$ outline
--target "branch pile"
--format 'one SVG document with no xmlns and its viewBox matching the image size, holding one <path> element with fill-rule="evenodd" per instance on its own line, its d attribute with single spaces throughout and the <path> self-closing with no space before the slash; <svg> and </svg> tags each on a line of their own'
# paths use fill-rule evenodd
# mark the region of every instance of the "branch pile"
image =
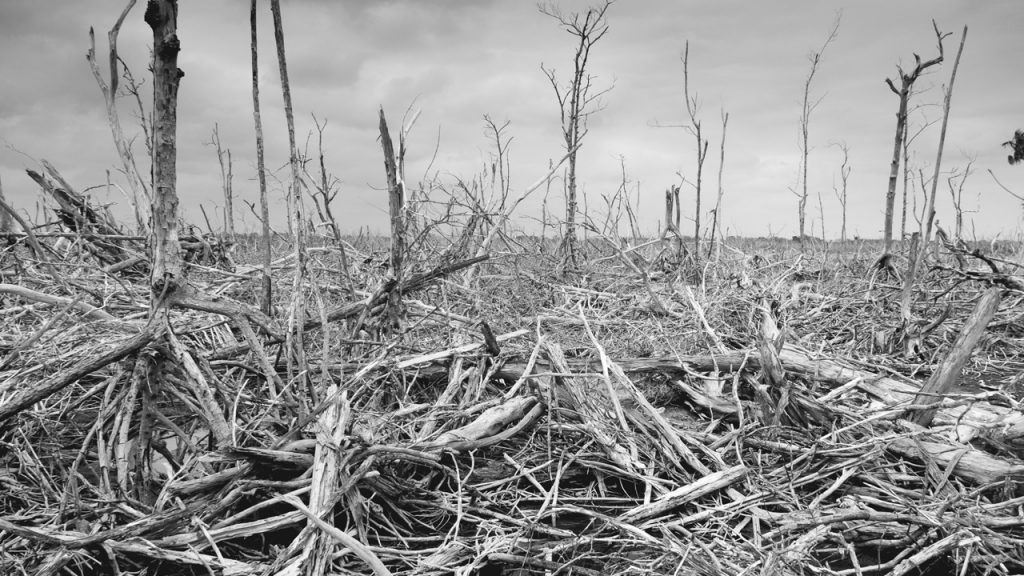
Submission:
<svg viewBox="0 0 1024 576">
<path fill-rule="evenodd" d="M 630 269 L 607 265 L 580 284 L 544 273 L 544 262 L 512 279 L 469 275 L 460 283 L 457 272 L 482 258 L 408 274 L 400 286 L 385 281 L 370 255 L 355 252 L 354 295 L 342 286 L 335 249 L 315 249 L 307 287 L 313 306 L 305 321 L 308 370 L 297 372 L 285 363 L 279 320 L 253 312 L 259 278 L 244 265 L 231 272 L 202 267 L 191 270 L 191 298 L 178 302 L 165 329 L 146 324 L 146 286 L 128 276 L 117 279 L 73 258 L 104 259 L 95 252 L 54 263 L 70 271 L 65 286 L 55 285 L 25 247 L 16 242 L 0 256 L 20 263 L 0 292 L 5 332 L 0 338 L 0 570 L 4 573 L 121 573 L 145 568 L 152 574 L 301 574 L 318 572 L 391 574 L 612 573 L 691 574 L 913 573 L 920 567 L 971 567 L 967 573 L 1012 574 L 1024 570 L 1020 448 L 1024 422 L 1017 400 L 1000 390 L 960 388 L 934 404 L 916 405 L 922 382 L 946 353 L 976 294 L 961 288 L 945 326 L 928 333 L 933 360 L 882 362 L 885 322 L 864 312 L 895 304 L 882 298 L 854 300 L 807 278 L 796 266 L 773 280 L 743 259 L 733 263 L 741 273 L 764 276 L 743 290 L 727 277 L 702 294 L 655 277 L 639 290 Z M 1009 289 L 977 352 L 1017 370 L 1021 367 L 1020 292 Z M 393 290 L 404 297 L 402 329 L 395 333 L 385 309 Z M 916 410 L 938 408 L 927 429 L 906 417 Z M 288 257 L 275 263 L 279 288 L 290 283 Z M 653 295 L 661 299 L 660 313 L 646 303 Z"/>
</svg>

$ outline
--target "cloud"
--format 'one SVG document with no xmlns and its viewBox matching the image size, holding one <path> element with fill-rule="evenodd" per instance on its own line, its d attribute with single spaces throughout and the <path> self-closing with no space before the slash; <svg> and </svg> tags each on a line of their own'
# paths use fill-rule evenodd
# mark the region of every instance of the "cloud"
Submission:
<svg viewBox="0 0 1024 576">
<path fill-rule="evenodd" d="M 812 88 L 821 101 L 812 118 L 809 191 L 822 193 L 828 228 L 838 231 L 838 206 L 831 192 L 840 159 L 832 143 L 843 139 L 850 146 L 850 228 L 872 236 L 881 231 L 880 207 L 887 183 L 897 100 L 883 82 L 918 53 L 927 58 L 936 51 L 930 17 L 955 35 L 946 41 L 947 64 L 923 80 L 915 102 L 932 105 L 916 115 L 936 119 L 962 23 L 972 26 L 953 99 L 943 172 L 965 164 L 960 150 L 977 155 L 977 173 L 968 182 L 969 193 L 980 198 L 980 211 L 972 216 L 981 235 L 1006 234 L 1019 227 L 1020 207 L 984 174 L 991 167 L 1009 187 L 1024 192 L 1024 170 L 1008 168 L 1000 143 L 1021 126 L 1018 97 L 1024 77 L 1013 73 L 1019 48 L 1015 0 L 993 0 L 980 4 L 869 0 L 809 3 L 792 0 L 768 3 L 653 0 L 615 3 L 608 11 L 610 32 L 594 49 L 590 68 L 600 85 L 615 84 L 594 116 L 580 159 L 580 178 L 594 209 L 621 183 L 620 157 L 624 157 L 629 179 L 640 184 L 642 224 L 651 233 L 662 216 L 662 190 L 682 177 L 695 179 L 693 137 L 682 129 L 653 127 L 684 122 L 681 52 L 689 39 L 691 89 L 700 94 L 702 127 L 711 144 L 703 181 L 710 198 L 717 184 L 722 109 L 730 113 L 724 177 L 726 225 L 742 234 L 796 233 L 796 200 L 787 189 L 795 185 L 799 158 L 797 139 L 802 84 L 809 69 L 807 54 L 821 45 L 838 7 L 844 8 L 840 35 L 826 54 Z M 562 154 L 557 105 L 540 63 L 567 73 L 573 49 L 572 37 L 529 2 L 392 1 L 344 3 L 306 0 L 283 3 L 285 34 L 298 142 L 303 147 L 314 128 L 312 114 L 329 121 L 323 138 L 329 170 L 344 183 L 336 210 L 346 228 L 386 229 L 386 199 L 377 125 L 377 108 L 384 107 L 394 134 L 409 106 L 423 111 L 409 139 L 408 174 L 420 178 L 438 151 L 431 173 L 471 177 L 493 150 L 483 130 L 483 114 L 511 122 L 513 184 L 524 187 L 543 174 L 549 160 Z M 49 158 L 80 188 L 106 182 L 106 171 L 118 166 L 98 89 L 84 60 L 89 25 L 96 27 L 100 59 L 105 58 L 106 32 L 124 6 L 121 0 L 74 2 L 16 0 L 0 4 L 0 68 L 11 72 L 0 77 L 0 138 L 33 156 Z M 219 202 L 219 166 L 207 143 L 215 123 L 235 158 L 236 192 L 251 202 L 256 192 L 249 44 L 249 2 L 182 3 L 179 20 L 184 76 L 179 97 L 179 190 L 186 219 L 201 222 L 200 204 L 212 215 Z M 287 163 L 287 142 L 270 13 L 260 4 L 260 93 L 269 167 L 276 170 Z M 138 6 L 125 23 L 118 46 L 136 76 L 144 80 L 151 38 Z M 0 173 L 9 197 L 23 207 L 32 206 L 39 194 L 20 172 L 31 161 L 9 148 L 0 148 Z M 914 169 L 934 166 L 937 123 L 915 141 Z M 130 135 L 140 135 L 131 101 L 121 101 L 122 124 Z M 585 9 L 590 1 L 559 2 L 566 12 Z M 524 214 L 538 216 L 540 196 L 524 205 Z M 275 204 L 283 204 L 281 183 L 272 185 Z M 141 165 L 148 164 L 140 140 L 136 145 Z M 693 189 L 684 188 L 689 212 Z M 819 219 L 816 206 L 807 218 Z"/>
</svg>

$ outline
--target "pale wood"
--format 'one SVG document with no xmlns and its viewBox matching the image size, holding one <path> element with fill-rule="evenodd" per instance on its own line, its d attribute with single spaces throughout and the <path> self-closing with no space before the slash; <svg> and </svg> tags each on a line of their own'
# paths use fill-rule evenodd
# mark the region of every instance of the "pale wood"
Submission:
<svg viewBox="0 0 1024 576">
<path fill-rule="evenodd" d="M 154 311 L 163 306 L 167 298 L 180 288 L 183 282 L 178 230 L 178 197 L 176 191 L 176 144 L 177 98 L 179 83 L 184 74 L 176 64 L 181 47 L 177 34 L 177 0 L 149 0 L 144 19 L 153 31 L 153 155 L 152 245 L 153 249 L 153 262 L 150 280 Z"/>
<path fill-rule="evenodd" d="M 991 288 L 982 295 L 971 314 L 964 324 L 958 337 L 949 353 L 919 392 L 914 401 L 914 405 L 929 405 L 936 404 L 943 394 L 947 393 L 957 385 L 962 371 L 998 308 L 1001 298 L 1001 288 Z M 917 424 L 925 426 L 929 425 L 935 413 L 935 408 L 918 412 L 912 419 Z"/>
<path fill-rule="evenodd" d="M 709 494 L 726 488 L 744 477 L 748 471 L 745 465 L 740 464 L 729 468 L 705 475 L 691 483 L 666 493 L 654 502 L 636 507 L 620 515 L 619 520 L 628 523 L 636 523 L 658 517 L 688 502 Z"/>
<path fill-rule="evenodd" d="M 25 300 L 48 304 L 66 306 L 72 306 L 77 310 L 83 313 L 86 318 L 93 320 L 118 321 L 118 319 L 101 309 L 93 306 L 87 303 L 69 298 L 38 292 L 22 286 L 9 284 L 0 284 L 0 292 L 14 295 Z"/>
<path fill-rule="evenodd" d="M 264 314 L 269 316 L 271 313 L 273 285 L 272 280 L 272 251 L 266 179 L 264 143 L 260 108 L 257 23 L 257 0 L 251 0 L 250 11 L 251 57 L 251 68 L 253 111 L 256 139 L 257 165 L 257 172 L 259 187 L 260 211 L 262 242 L 262 275 L 261 308 Z"/>
</svg>

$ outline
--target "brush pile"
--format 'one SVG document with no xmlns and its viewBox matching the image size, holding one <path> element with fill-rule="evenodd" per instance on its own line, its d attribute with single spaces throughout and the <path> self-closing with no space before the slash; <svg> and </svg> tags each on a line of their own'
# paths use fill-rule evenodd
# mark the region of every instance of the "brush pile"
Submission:
<svg viewBox="0 0 1024 576">
<path fill-rule="evenodd" d="M 309 303 L 297 338 L 286 338 L 293 257 L 274 262 L 275 308 L 260 315 L 254 238 L 189 240 L 225 252 L 190 265 L 189 280 L 199 304 L 172 309 L 165 338 L 152 338 L 145 246 L 102 215 L 58 201 L 60 223 L 29 238 L 12 234 L 0 257 L 3 332 L 0 339 L 0 572 L 7 574 L 727 574 L 1012 574 L 1024 572 L 1024 415 L 1020 412 L 1024 334 L 1020 265 L 998 275 L 975 258 L 959 267 L 947 251 L 913 295 L 914 326 L 900 322 L 900 287 L 875 276 L 860 244 L 814 246 L 801 256 L 790 243 L 742 241 L 704 267 L 685 260 L 678 269 L 652 267 L 661 244 L 628 252 L 589 244 L 585 269 L 558 275 L 551 245 L 531 239 L 493 251 L 490 260 L 415 254 L 401 283 L 393 280 L 366 238 L 346 244 L 351 268 L 343 275 L 336 244 L 311 249 L 304 295 Z M 956 387 L 931 404 L 917 393 L 948 356 L 988 285 L 1002 296 Z M 937 408 L 929 427 L 916 424 L 914 415 Z M 54 249 L 56 235 L 71 236 L 72 247 Z"/>
</svg>

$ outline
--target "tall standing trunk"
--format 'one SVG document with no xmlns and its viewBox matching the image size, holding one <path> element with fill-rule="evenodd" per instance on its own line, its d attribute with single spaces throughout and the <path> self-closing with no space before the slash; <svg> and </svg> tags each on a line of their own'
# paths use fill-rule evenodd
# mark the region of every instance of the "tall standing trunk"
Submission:
<svg viewBox="0 0 1024 576">
<path fill-rule="evenodd" d="M 287 341 L 289 371 L 296 370 L 307 374 L 305 363 L 303 329 L 305 318 L 305 294 L 304 279 L 306 270 L 305 221 L 303 209 L 301 172 L 295 136 L 293 110 L 287 68 L 280 0 L 271 0 L 276 45 L 289 141 L 289 150 L 292 178 L 288 198 L 288 217 L 293 234 L 295 263 L 294 268 L 291 303 L 289 307 Z M 310 389 L 312 399 L 316 402 L 314 391 Z"/>
<path fill-rule="evenodd" d="M 145 14 L 145 21 L 153 30 L 153 56 L 152 60 L 154 104 L 153 109 L 153 152 L 152 250 L 153 260 L 150 282 L 153 312 L 162 309 L 183 285 L 181 260 L 177 226 L 178 216 L 178 198 L 176 192 L 176 108 L 179 83 L 184 74 L 177 66 L 180 43 L 176 34 L 177 0 L 149 0 Z"/>
<path fill-rule="evenodd" d="M 131 142 L 126 138 L 120 123 L 116 102 L 120 72 L 120 59 L 117 52 L 117 40 L 121 26 L 128 14 L 135 4 L 137 0 L 130 0 L 108 33 L 109 57 L 109 87 L 96 60 L 94 31 L 90 28 L 90 46 L 86 57 L 105 102 L 108 123 L 111 129 L 113 140 L 121 162 L 132 196 L 133 209 L 136 215 L 139 232 L 144 234 L 148 231 L 139 205 L 143 200 L 148 204 L 152 203 L 151 194 L 136 164 L 131 148 Z"/>
<path fill-rule="evenodd" d="M 232 184 L 233 176 L 232 171 L 233 169 L 231 151 L 222 147 L 219 135 L 219 126 L 215 123 L 212 138 L 212 143 L 215 147 L 222 178 L 222 190 L 224 197 L 224 223 L 223 232 L 227 239 L 234 240 L 235 236 L 233 212 L 233 195 Z"/>
<path fill-rule="evenodd" d="M 568 156 L 568 163 L 566 183 L 566 233 L 563 240 L 563 247 L 565 251 L 565 270 L 578 270 L 578 242 L 576 228 L 576 219 L 578 208 L 577 173 L 577 152 L 587 131 L 586 120 L 600 96 L 611 88 L 591 94 L 592 78 L 587 72 L 587 65 L 591 48 L 608 30 L 605 14 L 612 0 L 605 0 L 599 8 L 591 8 L 582 14 L 564 15 L 556 4 L 540 5 L 540 11 L 558 20 L 565 30 L 577 38 L 571 83 L 563 89 L 559 86 L 553 69 L 542 68 L 555 91 L 559 104 L 563 136 Z"/>
<path fill-rule="evenodd" d="M 0 234 L 9 234 L 13 232 L 13 226 L 12 219 L 9 212 L 6 209 L 0 208 Z M 0 184 L 0 205 L 6 205 L 6 200 L 3 191 L 2 184 Z"/>
<path fill-rule="evenodd" d="M 811 116 L 823 97 L 811 102 L 811 86 L 824 53 L 829 46 L 837 37 L 841 19 L 841 12 L 836 17 L 829 35 L 819 51 L 811 53 L 808 58 L 811 63 L 811 69 L 805 80 L 800 121 L 802 161 L 801 182 L 802 188 L 798 194 L 798 210 L 799 244 L 802 252 L 805 246 L 805 237 L 806 209 L 809 195 L 808 186 L 809 140 L 809 125 Z M 822 227 L 824 231 L 824 221 Z"/>
<path fill-rule="evenodd" d="M 883 255 L 878 262 L 887 262 L 891 253 L 896 187 L 898 179 L 901 148 L 907 135 L 907 124 L 908 104 L 914 83 L 927 68 L 942 63 L 944 58 L 943 47 L 943 38 L 949 34 L 942 34 L 936 24 L 933 20 L 933 26 L 937 39 L 939 55 L 933 59 L 922 62 L 920 56 L 915 54 L 915 68 L 908 74 L 898 67 L 901 84 L 898 90 L 891 78 L 885 80 L 891 91 L 899 97 L 899 104 L 892 159 L 890 169 L 890 174 L 886 196 L 886 202 L 883 243 Z"/>
<path fill-rule="evenodd" d="M 720 254 L 721 246 L 724 242 L 724 236 L 720 228 L 723 225 L 721 217 L 722 203 L 724 191 L 722 184 L 724 167 L 726 136 L 728 119 L 729 115 L 723 111 L 722 118 L 722 137 L 720 151 L 720 160 L 717 184 L 717 194 L 713 217 L 710 237 L 711 241 L 711 245 L 708 250 L 708 256 L 710 259 L 712 252 L 712 246 L 716 250 L 716 254 Z"/>
<path fill-rule="evenodd" d="M 886 197 L 885 219 L 883 236 L 884 244 L 883 250 L 885 254 L 891 253 L 893 230 L 893 221 L 896 189 L 899 172 L 901 150 L 906 133 L 907 109 L 912 82 L 908 83 L 905 74 L 901 89 L 896 92 L 900 99 L 895 133 L 893 154 L 890 169 L 890 173 Z M 903 223 L 901 227 L 905 229 L 906 203 L 906 193 L 904 193 Z"/>
<path fill-rule="evenodd" d="M 904 132 L 902 144 L 903 154 L 903 175 L 902 198 L 900 237 L 901 242 L 906 236 L 906 229 L 908 205 L 908 198 L 910 177 L 909 162 L 909 143 L 907 129 L 908 123 L 904 122 Z"/>
<path fill-rule="evenodd" d="M 262 234 L 262 260 L 263 268 L 262 277 L 261 308 L 264 314 L 270 316 L 272 303 L 272 271 L 271 267 L 272 255 L 271 244 L 272 240 L 269 219 L 265 165 L 264 144 L 260 109 L 257 26 L 257 0 L 251 0 L 250 10 L 252 92 L 257 154 L 257 166 Z"/>
<path fill-rule="evenodd" d="M 383 108 L 379 112 L 379 132 L 381 141 L 388 187 L 389 209 L 391 233 L 391 247 L 390 264 L 392 277 L 396 283 L 396 288 L 390 292 L 387 308 L 388 329 L 398 330 L 402 313 L 401 291 L 398 287 L 402 281 L 406 243 L 405 234 L 404 202 L 405 200 L 404 183 L 400 175 L 393 144 L 387 124 Z"/>
<path fill-rule="evenodd" d="M 576 151 L 577 141 L 574 137 L 572 140 L 567 139 L 567 147 L 572 151 L 569 156 L 567 172 L 568 174 L 566 195 L 567 199 L 566 210 L 566 224 L 565 243 L 567 268 L 574 270 L 578 267 L 577 255 L 578 245 L 576 230 L 576 216 L 578 209 L 576 173 Z"/>
<path fill-rule="evenodd" d="M 965 25 L 958 51 L 954 61 L 949 83 L 945 93 L 942 121 L 931 189 L 928 199 L 925 215 L 925 226 L 922 241 L 922 255 L 924 254 L 925 248 L 930 241 L 935 214 L 935 201 L 947 129 L 953 89 L 957 71 L 967 35 L 967 28 Z"/>
</svg>

